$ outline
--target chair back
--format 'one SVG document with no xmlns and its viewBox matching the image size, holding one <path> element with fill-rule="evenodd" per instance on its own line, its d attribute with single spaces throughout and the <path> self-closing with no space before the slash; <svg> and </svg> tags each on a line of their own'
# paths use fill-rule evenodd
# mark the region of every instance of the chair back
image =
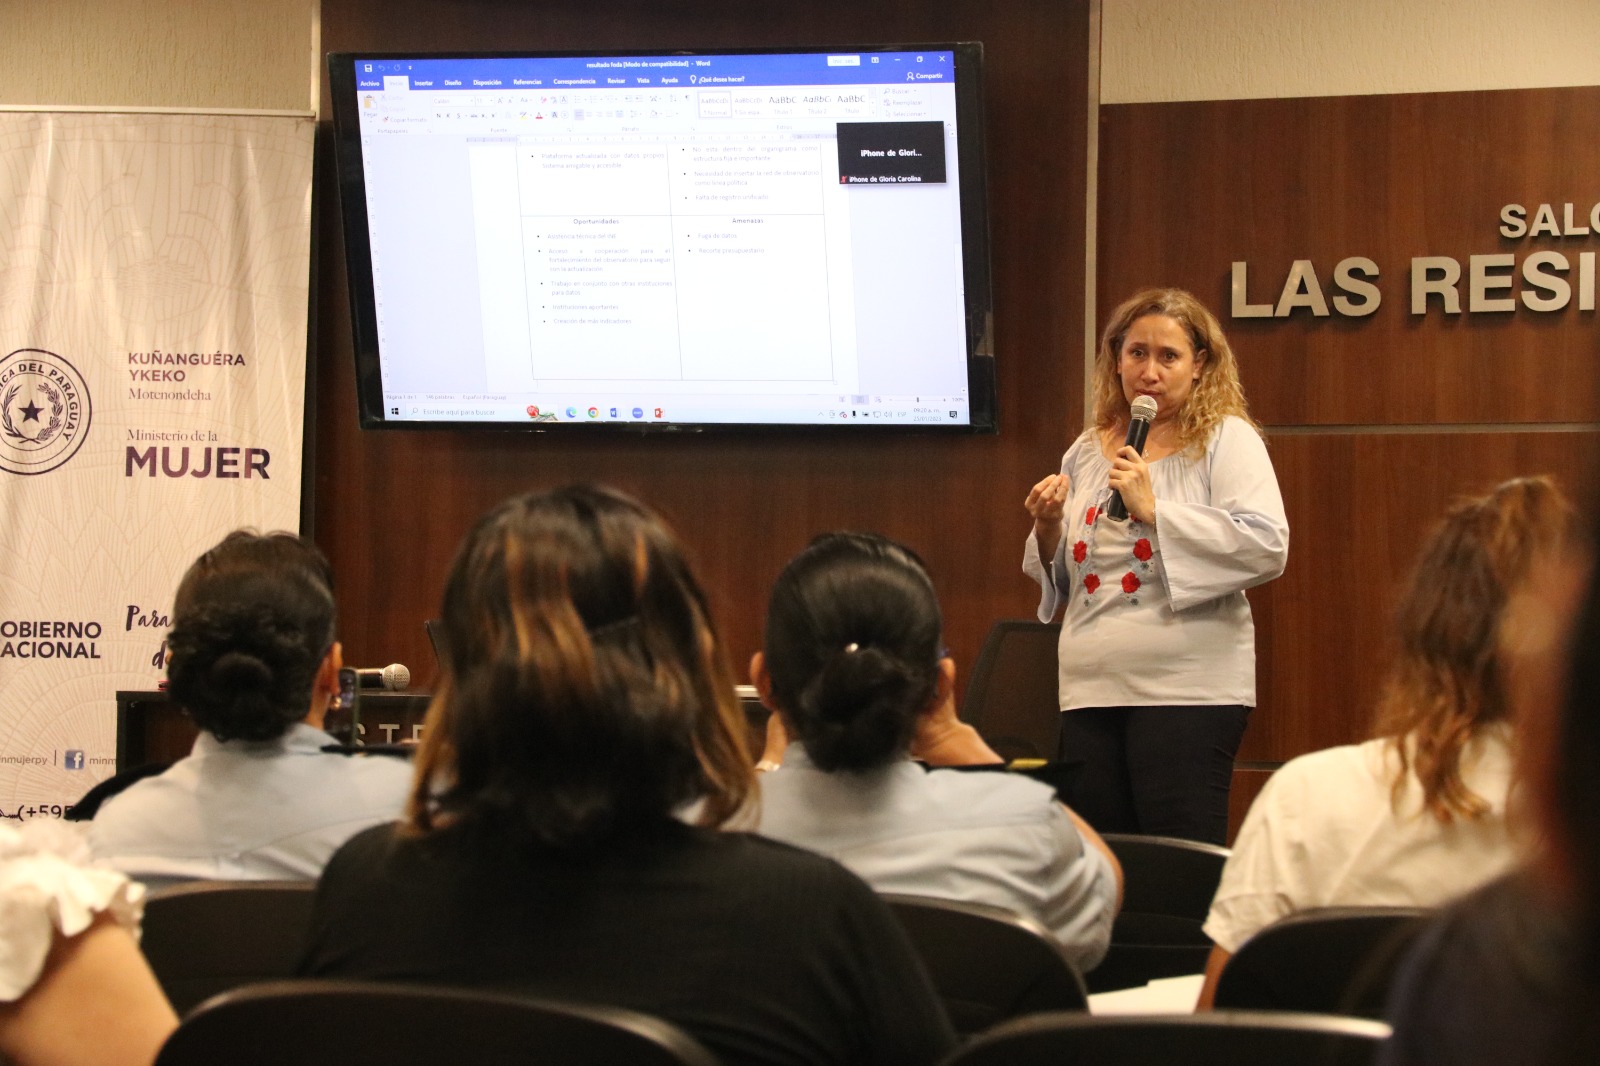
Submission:
<svg viewBox="0 0 1600 1066">
<path fill-rule="evenodd" d="M 180 1017 L 207 998 L 242 985 L 294 976 L 310 922 L 314 881 L 201 881 L 179 884 L 153 892 L 146 900 L 141 947 L 162 987 Z"/>
<path fill-rule="evenodd" d="M 962 701 L 961 718 L 974 727 L 1003 759 L 1055 759 L 1060 734 L 1057 655 L 1061 624 L 1018 620 L 1001 620 L 990 629 L 975 664 Z"/>
<path fill-rule="evenodd" d="M 422 622 L 433 654 L 436 669 L 442 668 L 443 638 L 444 640 L 443 619 L 429 619 Z"/>
<path fill-rule="evenodd" d="M 1203 972 L 1213 942 L 1201 931 L 1230 851 L 1212 844 L 1167 837 L 1107 833 L 1102 836 L 1122 866 L 1124 877 L 1123 905 L 1113 924 L 1110 947 L 1105 960 L 1085 977 L 1092 992 L 1100 992 L 1140 986 L 1155 979 Z"/>
<path fill-rule="evenodd" d="M 716 1066 L 716 1059 L 698 1042 L 668 1022 L 619 1008 L 567 1004 L 496 992 L 376 982 L 303 980 L 270 983 L 239 989 L 208 1000 L 185 1019 L 160 1051 L 154 1066 L 438 1066 L 445 1063 L 469 1063 L 475 1066 L 577 1066 L 602 1062 L 619 1066 Z"/>
<path fill-rule="evenodd" d="M 1122 1015 L 1048 1014 L 1011 1022 L 973 1040 L 944 1062 L 944 1066 L 1090 1066 L 1110 1063 L 1122 1066 L 1237 1066 L 1365 1066 L 1373 1061 L 1390 1026 L 1370 1020 L 1281 1012 L 1222 1011 L 1203 1014 L 1171 1015 Z"/>
<path fill-rule="evenodd" d="M 963 1035 L 979 1032 L 1007 1019 L 1038 1012 L 1088 1009 L 1084 983 L 1056 940 L 1037 922 L 997 907 L 909 895 L 887 894 L 883 897 L 902 924 L 925 967 L 956 1031 Z"/>
<path fill-rule="evenodd" d="M 1413 907 L 1322 908 L 1293 914 L 1268 926 L 1247 940 L 1229 960 L 1218 980 L 1215 1006 L 1263 1010 L 1318 1011 L 1381 1019 L 1390 985 L 1401 958 L 1425 924 L 1428 911 Z"/>
</svg>

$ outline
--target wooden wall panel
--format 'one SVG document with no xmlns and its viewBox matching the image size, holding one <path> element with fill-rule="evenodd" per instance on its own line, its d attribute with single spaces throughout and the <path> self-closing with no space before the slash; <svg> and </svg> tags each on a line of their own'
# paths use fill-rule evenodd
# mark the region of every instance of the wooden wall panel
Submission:
<svg viewBox="0 0 1600 1066">
<path fill-rule="evenodd" d="M 1282 578 L 1250 593 L 1258 631 L 1258 704 L 1240 754 L 1240 759 L 1281 761 L 1309 751 L 1368 737 L 1375 697 L 1392 647 L 1392 618 L 1421 542 L 1454 498 L 1484 491 L 1508 477 L 1548 473 L 1576 496 L 1585 498 L 1600 456 L 1600 439 L 1588 431 L 1514 433 L 1269 435 L 1270 452 L 1284 495 L 1291 528 L 1290 562 Z"/>
<path fill-rule="evenodd" d="M 1275 767 L 1255 765 L 1236 764 L 1232 777 L 1229 795 L 1229 818 L 1225 844 L 1230 848 L 1234 845 L 1240 828 L 1251 806 L 1275 771 Z"/>
<path fill-rule="evenodd" d="M 1420 541 L 1454 495 L 1481 491 L 1514 474 L 1551 473 L 1590 511 L 1600 443 L 1597 433 L 1596 313 L 1572 301 L 1564 310 L 1446 315 L 1434 305 L 1424 317 L 1410 314 L 1411 257 L 1452 256 L 1466 269 L 1473 254 L 1561 252 L 1577 267 L 1579 254 L 1600 252 L 1600 234 L 1506 239 L 1498 233 L 1503 205 L 1552 203 L 1559 221 L 1567 202 L 1581 224 L 1600 197 L 1600 88 L 1585 88 L 1108 106 L 1100 111 L 1099 322 L 1126 294 L 1153 283 L 1191 289 L 1216 310 L 1237 352 L 1252 412 L 1264 423 L 1291 524 L 1291 557 L 1283 578 L 1250 593 L 1257 626 L 1258 700 L 1239 758 L 1262 766 L 1366 736 L 1389 652 L 1392 615 Z M 1250 302 L 1275 302 L 1293 260 L 1310 259 L 1327 289 L 1338 260 L 1359 254 L 1379 264 L 1382 304 L 1370 318 L 1318 317 L 1299 309 L 1283 320 L 1231 317 L 1231 263 L 1250 264 Z"/>
<path fill-rule="evenodd" d="M 862 4 L 838 0 L 761 7 L 733 0 L 695 0 L 667 5 L 643 0 L 546 0 L 538 3 L 323 0 L 323 46 L 332 50 L 633 49 L 976 39 L 986 45 L 990 207 L 1001 425 L 999 436 L 958 438 L 842 431 L 583 439 L 509 433 L 358 431 L 342 242 L 331 166 L 324 150 L 317 190 L 319 251 L 315 534 L 337 571 L 347 660 L 364 664 L 404 660 L 425 684 L 433 671 L 420 622 L 435 613 L 444 574 L 459 536 L 479 513 L 510 493 L 578 480 L 606 481 L 636 494 L 667 514 L 691 548 L 740 668 L 758 644 L 766 591 L 783 562 L 818 532 L 840 528 L 873 528 L 910 542 L 929 562 L 945 606 L 947 638 L 965 671 L 993 619 L 1031 615 L 1034 598 L 1019 568 L 1026 488 L 1056 466 L 1081 409 L 1082 268 L 1088 0 L 1029 0 L 983 6 L 948 0 Z"/>
<path fill-rule="evenodd" d="M 1578 310 L 1576 296 L 1564 311 L 1445 315 L 1435 303 L 1424 317 L 1410 314 L 1410 258 L 1450 255 L 1463 265 L 1462 303 L 1467 306 L 1466 272 L 1471 254 L 1512 253 L 1518 264 L 1534 251 L 1555 250 L 1569 257 L 1576 289 L 1579 252 L 1600 252 L 1600 235 L 1506 239 L 1497 232 L 1503 205 L 1553 203 L 1558 220 L 1567 202 L 1581 223 L 1600 198 L 1600 87 L 1583 88 L 1113 106 L 1101 109 L 1099 318 L 1139 286 L 1167 283 L 1189 288 L 1219 313 L 1241 358 L 1252 408 L 1269 424 L 1292 425 L 1589 421 L 1594 418 L 1596 312 Z M 1276 302 L 1293 260 L 1310 259 L 1325 288 L 1331 288 L 1335 264 L 1349 256 L 1367 256 L 1380 266 L 1381 307 L 1369 318 L 1317 317 L 1298 309 L 1287 319 L 1228 319 L 1231 262 L 1250 264 L 1250 302 Z"/>
</svg>

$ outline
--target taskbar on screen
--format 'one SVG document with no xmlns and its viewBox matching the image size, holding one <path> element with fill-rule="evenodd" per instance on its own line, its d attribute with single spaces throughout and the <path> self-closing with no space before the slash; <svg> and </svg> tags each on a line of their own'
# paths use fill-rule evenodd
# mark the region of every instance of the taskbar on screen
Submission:
<svg viewBox="0 0 1600 1066">
<path fill-rule="evenodd" d="M 967 397 L 861 397 L 835 394 L 823 397 L 792 398 L 782 403 L 767 402 L 729 403 L 724 396 L 715 405 L 680 396 L 650 400 L 604 400 L 549 397 L 530 402 L 501 397 L 392 396 L 385 403 L 384 422 L 519 424 L 678 425 L 801 425 L 858 424 L 888 426 L 969 426 L 970 416 Z"/>
</svg>

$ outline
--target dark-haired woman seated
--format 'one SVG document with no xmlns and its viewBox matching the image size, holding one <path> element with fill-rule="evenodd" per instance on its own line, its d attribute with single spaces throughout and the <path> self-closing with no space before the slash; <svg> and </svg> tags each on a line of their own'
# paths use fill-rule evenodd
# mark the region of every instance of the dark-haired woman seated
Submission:
<svg viewBox="0 0 1600 1066">
<path fill-rule="evenodd" d="M 1002 762 L 974 731 L 956 718 L 953 700 L 955 665 L 941 650 L 941 615 L 932 583 L 915 553 L 883 537 L 843 533 L 820 537 L 788 565 L 773 588 L 764 645 L 751 664 L 755 685 L 797 742 L 762 782 L 761 833 L 835 857 L 882 892 L 907 893 L 995 905 L 1036 918 L 1054 933 L 1080 970 L 1090 969 L 1105 956 L 1120 889 L 1120 869 L 1097 834 L 1056 800 L 1049 787 L 1021 776 L 923 768 L 913 758 L 944 766 Z"/>
<path fill-rule="evenodd" d="M 201 729 L 191 754 L 160 775 L 140 781 L 105 803 L 89 826 L 93 857 L 151 884 L 188 879 L 315 879 L 335 849 L 361 828 L 399 816 L 409 787 L 410 768 L 399 759 L 348 756 L 322 750 L 335 740 L 320 727 L 337 689 L 342 650 L 335 637 L 335 610 L 329 564 L 313 543 L 285 532 L 262 535 L 240 530 L 231 534 L 191 565 L 177 589 L 170 637 L 169 692 Z"/>
<path fill-rule="evenodd" d="M 679 546 L 661 522 L 629 498 L 591 487 L 514 498 L 487 514 L 466 537 L 449 575 L 442 610 L 441 683 L 430 709 L 408 813 L 402 824 L 361 833 L 335 855 L 319 885 L 305 974 L 469 985 L 627 1007 L 664 1017 L 697 1037 L 727 1063 L 933 1063 L 954 1040 L 927 978 L 890 913 L 863 882 L 833 862 L 749 834 L 716 831 L 747 805 L 754 779 L 727 657 Z"/>
</svg>

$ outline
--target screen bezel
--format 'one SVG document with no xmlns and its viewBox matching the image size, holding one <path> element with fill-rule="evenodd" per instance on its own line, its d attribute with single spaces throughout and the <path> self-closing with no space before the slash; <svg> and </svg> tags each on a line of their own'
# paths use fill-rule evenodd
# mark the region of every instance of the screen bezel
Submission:
<svg viewBox="0 0 1600 1066">
<path fill-rule="evenodd" d="M 631 50 L 419 52 L 334 52 L 327 55 L 335 163 L 353 333 L 359 423 L 362 429 L 417 429 L 645 433 L 859 429 L 873 433 L 996 433 L 999 427 L 992 336 L 993 308 L 989 239 L 983 93 L 983 45 L 978 42 L 917 42 L 865 45 Z M 969 423 L 961 425 L 780 422 L 561 422 L 388 420 L 385 414 L 358 104 L 357 63 L 426 59 L 591 58 L 599 59 L 707 55 L 764 55 L 910 51 L 952 51 L 955 77 L 964 291 Z"/>
</svg>

